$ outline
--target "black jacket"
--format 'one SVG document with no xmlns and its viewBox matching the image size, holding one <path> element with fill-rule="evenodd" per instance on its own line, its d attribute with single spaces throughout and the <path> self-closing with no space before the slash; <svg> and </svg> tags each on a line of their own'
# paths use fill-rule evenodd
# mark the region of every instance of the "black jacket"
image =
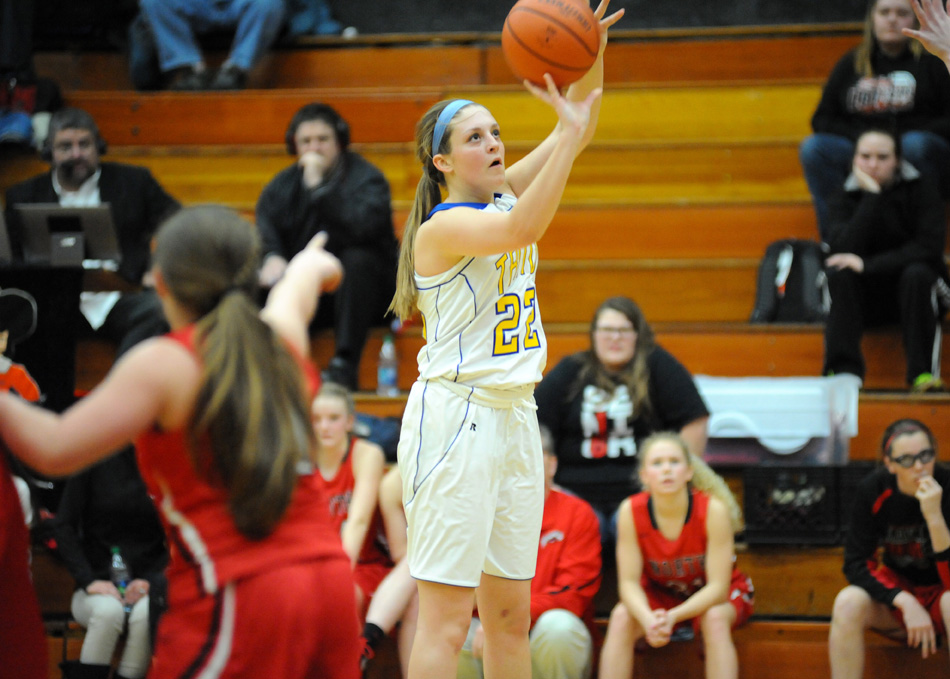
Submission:
<svg viewBox="0 0 950 679">
<path fill-rule="evenodd" d="M 943 259 L 946 235 L 944 204 L 932 179 L 918 176 L 907 180 L 903 176 L 877 194 L 854 188 L 854 182 L 850 178 L 845 187 L 829 201 L 830 226 L 827 241 L 832 253 L 855 253 L 864 260 L 864 270 L 867 275 L 896 275 L 911 262 L 927 262 L 943 280 L 948 280 L 948 271 Z"/>
<path fill-rule="evenodd" d="M 316 232 L 325 231 L 328 235 L 326 250 L 339 256 L 344 250 L 354 247 L 376 251 L 386 259 L 395 262 L 396 242 L 393 228 L 389 185 L 381 171 L 356 153 L 344 152 L 333 170 L 322 184 L 309 190 L 302 186 L 302 170 L 296 164 L 283 170 L 264 188 L 256 206 L 256 222 L 263 241 L 263 254 L 278 254 L 288 260 L 304 248 Z"/>
</svg>

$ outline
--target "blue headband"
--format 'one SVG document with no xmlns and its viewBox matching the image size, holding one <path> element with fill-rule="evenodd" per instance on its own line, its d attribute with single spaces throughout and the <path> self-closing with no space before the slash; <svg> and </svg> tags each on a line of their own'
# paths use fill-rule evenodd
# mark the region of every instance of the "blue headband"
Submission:
<svg viewBox="0 0 950 679">
<path fill-rule="evenodd" d="M 434 130 L 432 146 L 432 157 L 436 155 L 440 146 L 447 126 L 454 116 L 461 108 L 474 102 L 463 99 L 456 99 L 445 106 L 439 114 L 437 120 Z"/>
</svg>

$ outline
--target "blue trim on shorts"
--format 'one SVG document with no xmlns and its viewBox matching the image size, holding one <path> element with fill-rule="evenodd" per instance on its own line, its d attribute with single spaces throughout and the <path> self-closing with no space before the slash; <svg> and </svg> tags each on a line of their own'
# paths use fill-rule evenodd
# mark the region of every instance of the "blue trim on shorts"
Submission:
<svg viewBox="0 0 950 679">
<path fill-rule="evenodd" d="M 415 476 L 413 480 L 413 497 L 406 501 L 405 505 L 408 506 L 414 499 L 415 495 L 420 487 L 442 462 L 446 457 L 458 439 L 466 421 L 471 407 L 471 402 L 466 399 L 466 408 L 458 430 L 450 443 L 436 463 L 432 467 L 420 481 L 418 478 L 420 468 L 419 459 L 422 446 L 422 426 L 425 414 L 425 395 L 430 382 L 426 380 L 422 398 L 422 410 L 419 421 L 419 442 L 415 456 L 416 458 L 416 465 Z M 474 388 L 470 388 L 470 395 L 474 392 Z"/>
</svg>

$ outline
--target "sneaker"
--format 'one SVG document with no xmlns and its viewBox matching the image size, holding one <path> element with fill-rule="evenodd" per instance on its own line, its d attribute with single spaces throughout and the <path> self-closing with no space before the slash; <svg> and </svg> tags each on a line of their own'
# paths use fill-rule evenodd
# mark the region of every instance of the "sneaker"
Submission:
<svg viewBox="0 0 950 679">
<path fill-rule="evenodd" d="M 247 80 L 247 72 L 231 64 L 225 64 L 218 71 L 210 83 L 210 89 L 222 91 L 233 90 L 239 90 L 244 88 Z"/>
<path fill-rule="evenodd" d="M 207 89 L 208 83 L 208 72 L 202 67 L 192 65 L 175 70 L 167 89 L 175 91 L 199 91 Z"/>
<path fill-rule="evenodd" d="M 330 362 L 322 377 L 324 381 L 336 383 L 346 387 L 349 391 L 354 392 L 358 390 L 358 372 L 357 368 L 344 358 L 338 357 L 334 357 Z"/>
<path fill-rule="evenodd" d="M 366 638 L 361 636 L 360 641 L 362 648 L 360 655 L 360 668 L 361 676 L 365 678 L 370 661 L 374 658 L 375 654 L 373 649 L 370 645 Z"/>
<path fill-rule="evenodd" d="M 911 387 L 911 392 L 920 394 L 927 393 L 942 392 L 946 391 L 946 387 L 940 378 L 934 376 L 930 373 L 922 373 L 915 378 Z"/>
</svg>

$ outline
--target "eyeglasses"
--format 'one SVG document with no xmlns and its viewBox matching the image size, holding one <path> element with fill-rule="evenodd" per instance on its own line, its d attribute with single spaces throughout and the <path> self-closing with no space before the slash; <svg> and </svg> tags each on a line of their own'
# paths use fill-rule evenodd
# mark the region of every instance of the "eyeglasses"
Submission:
<svg viewBox="0 0 950 679">
<path fill-rule="evenodd" d="M 912 468 L 917 461 L 922 464 L 926 464 L 934 460 L 936 456 L 936 451 L 932 448 L 927 448 L 916 454 L 909 454 L 898 457 L 889 456 L 891 461 L 904 468 Z"/>
<path fill-rule="evenodd" d="M 594 328 L 594 332 L 603 336 L 608 336 L 622 338 L 629 337 L 633 335 L 635 331 L 634 328 L 626 327 L 617 327 L 599 326 Z"/>
</svg>

